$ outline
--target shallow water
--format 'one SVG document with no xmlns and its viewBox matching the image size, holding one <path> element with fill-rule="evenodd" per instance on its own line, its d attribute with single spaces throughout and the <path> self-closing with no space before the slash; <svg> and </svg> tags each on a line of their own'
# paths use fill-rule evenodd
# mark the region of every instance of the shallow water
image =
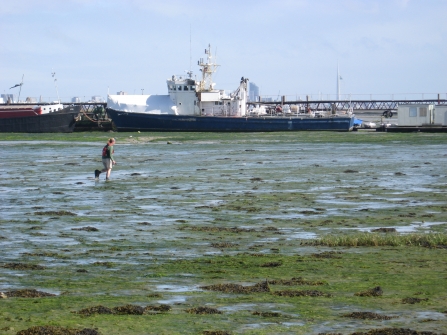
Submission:
<svg viewBox="0 0 447 335">
<path fill-rule="evenodd" d="M 300 247 L 300 241 L 346 230 L 368 231 L 382 227 L 395 227 L 399 233 L 445 229 L 447 220 L 435 206 L 446 205 L 445 189 L 437 186 L 447 184 L 447 158 L 444 145 L 417 145 L 401 143 L 391 145 L 371 144 L 331 144 L 316 142 L 302 143 L 256 140 L 248 142 L 228 139 L 222 134 L 223 141 L 190 141 L 176 145 L 157 143 L 116 144 L 115 154 L 118 165 L 113 169 L 111 182 L 105 182 L 102 174 L 99 181 L 95 181 L 93 171 L 102 165 L 100 155 L 102 144 L 78 142 L 1 142 L 0 181 L 0 263 L 36 261 L 47 267 L 81 267 L 98 262 L 112 262 L 117 268 L 109 269 L 111 274 L 126 266 L 194 258 L 212 255 L 233 255 L 244 252 L 293 254 L 315 252 L 313 247 Z M 163 293 L 158 303 L 184 303 L 190 298 L 186 293 L 201 291 L 193 278 L 185 274 L 160 283 L 155 273 L 147 273 L 147 289 Z M 1 269 L 0 290 L 23 288 L 21 277 L 33 276 L 27 271 Z M 250 231 L 237 234 L 225 233 L 222 239 L 211 232 L 195 231 L 190 227 L 242 228 Z M 400 215 L 406 216 L 410 211 L 422 215 L 435 215 L 424 220 L 409 218 L 394 221 L 390 226 L 385 219 L 379 222 L 371 221 L 376 215 L 385 218 Z M 222 307 L 226 311 L 255 308 L 250 303 Z M 241 330 L 269 327 L 270 322 L 241 325 Z M 302 322 L 295 316 L 287 322 L 280 322 L 284 326 L 302 326 Z M 347 321 L 345 326 L 354 330 L 359 321 Z M 92 226 L 99 231 L 73 230 Z M 229 246 L 214 246 L 216 242 L 228 242 Z M 130 295 L 134 292 L 120 291 L 113 294 Z M 281 311 L 281 306 L 268 306 L 274 310 Z M 49 253 L 35 259 L 38 253 Z M 334 329 L 331 323 L 327 329 Z"/>
<path fill-rule="evenodd" d="M 289 241 L 318 237 L 318 231 L 304 226 L 282 226 L 278 222 L 355 215 L 362 209 L 375 210 L 430 206 L 438 203 L 433 186 L 447 181 L 445 168 L 447 156 L 438 154 L 445 149 L 440 145 L 427 145 L 416 148 L 412 145 L 399 144 L 390 146 L 357 144 L 285 143 L 227 143 L 215 141 L 167 145 L 158 143 L 118 144 L 115 153 L 118 164 L 112 172 L 112 181 L 105 183 L 103 174 L 98 182 L 93 179 L 93 170 L 102 166 L 98 153 L 102 146 L 92 143 L 58 142 L 2 142 L 0 197 L 2 205 L 2 218 L 0 236 L 4 236 L 0 253 L 2 259 L 12 261 L 25 252 L 32 252 L 35 248 L 52 250 L 72 247 L 87 242 L 111 242 L 122 237 L 131 243 L 150 243 L 152 256 L 190 257 L 219 253 L 203 241 L 183 242 L 193 237 L 191 232 L 176 229 L 183 224 L 236 226 L 258 229 L 273 224 Z M 267 243 L 280 239 L 282 235 L 269 235 L 253 242 Z M 100 232 L 91 232 L 71 230 L 92 225 Z M 67 211 L 75 215 L 37 214 L 49 211 Z M 399 227 L 399 231 L 408 231 L 418 228 L 414 222 L 406 227 Z M 88 256 L 75 262 L 80 263 L 95 260 Z M 416 192 L 420 198 L 407 197 Z"/>
<path fill-rule="evenodd" d="M 432 226 L 441 225 L 446 225 L 447 227 L 447 222 L 427 222 L 423 221 L 425 222 L 418 222 L 403 226 L 389 226 L 386 228 L 395 228 L 398 233 L 413 233 L 415 232 L 429 230 Z M 355 229 L 357 230 L 365 232 L 372 231 L 372 230 L 380 228 L 381 227 L 369 227 L 367 228 L 359 228 Z M 354 229 L 356 228 L 352 228 L 350 229 Z"/>
</svg>

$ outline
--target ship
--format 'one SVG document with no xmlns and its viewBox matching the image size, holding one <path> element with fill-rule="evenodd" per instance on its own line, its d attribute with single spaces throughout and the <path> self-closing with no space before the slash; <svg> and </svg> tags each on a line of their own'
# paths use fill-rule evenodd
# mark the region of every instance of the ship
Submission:
<svg viewBox="0 0 447 335">
<path fill-rule="evenodd" d="M 215 63 L 210 45 L 205 50 L 206 60 L 202 58 L 198 62 L 202 76 L 200 81 L 192 78 L 192 71 L 188 71 L 186 76 L 173 76 L 167 80 L 168 95 L 108 95 L 106 112 L 113 122 L 114 127 L 119 131 L 163 131 L 204 132 L 262 132 L 285 131 L 352 131 L 354 126 L 354 114 L 350 112 L 340 115 L 333 112 L 302 110 L 296 106 L 279 106 L 273 109 L 261 103 L 252 103 L 248 101 L 248 78 L 241 77 L 238 89 L 228 94 L 223 90 L 216 89 L 212 77 L 219 65 Z"/>
<path fill-rule="evenodd" d="M 25 133 L 66 133 L 73 132 L 76 121 L 80 113 L 80 106 L 67 106 L 58 103 L 46 105 L 30 105 L 12 104 L 0 105 L 0 132 Z"/>
</svg>

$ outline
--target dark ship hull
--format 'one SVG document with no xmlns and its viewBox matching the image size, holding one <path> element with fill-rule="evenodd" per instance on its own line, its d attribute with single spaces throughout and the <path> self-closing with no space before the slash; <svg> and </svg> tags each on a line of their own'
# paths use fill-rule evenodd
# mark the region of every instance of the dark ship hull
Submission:
<svg viewBox="0 0 447 335">
<path fill-rule="evenodd" d="M 126 112 L 114 110 L 108 107 L 107 112 L 118 131 L 158 131 L 201 132 L 262 132 L 285 131 L 349 131 L 353 129 L 354 123 L 354 116 L 348 117 L 333 116 L 327 117 L 301 117 L 297 116 L 289 117 L 268 116 L 250 117 L 228 117 L 206 116 L 188 116 Z"/>
<path fill-rule="evenodd" d="M 70 106 L 58 111 L 50 113 L 32 116 L 28 116 L 8 118 L 0 118 L 0 132 L 34 133 L 67 133 L 72 132 L 75 126 L 75 122 L 80 112 L 80 106 Z"/>
</svg>

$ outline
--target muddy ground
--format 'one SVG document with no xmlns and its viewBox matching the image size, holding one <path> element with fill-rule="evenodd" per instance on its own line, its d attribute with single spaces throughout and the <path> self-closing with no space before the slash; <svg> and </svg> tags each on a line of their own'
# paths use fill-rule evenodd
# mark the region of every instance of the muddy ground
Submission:
<svg viewBox="0 0 447 335">
<path fill-rule="evenodd" d="M 323 236 L 340 237 L 355 234 L 389 234 L 396 237 L 407 234 L 439 234 L 441 242 L 447 233 L 447 138 L 442 134 L 395 134 L 360 132 L 356 133 L 233 134 L 161 134 L 115 133 L 117 166 L 113 169 L 111 181 L 94 180 L 94 170 L 101 167 L 100 153 L 109 133 L 99 136 L 79 133 L 60 136 L 37 135 L 15 138 L 1 134 L 0 189 L 0 328 L 2 333 L 11 334 L 46 326 L 105 334 L 306 334 L 333 333 L 350 334 L 390 328 L 442 334 L 447 327 L 447 294 L 444 288 L 447 270 L 447 246 L 440 242 L 434 246 L 405 245 L 373 247 L 327 247 L 308 243 Z M 80 314 L 96 309 L 111 313 Z M 118 313 L 124 306 L 135 313 Z"/>
</svg>

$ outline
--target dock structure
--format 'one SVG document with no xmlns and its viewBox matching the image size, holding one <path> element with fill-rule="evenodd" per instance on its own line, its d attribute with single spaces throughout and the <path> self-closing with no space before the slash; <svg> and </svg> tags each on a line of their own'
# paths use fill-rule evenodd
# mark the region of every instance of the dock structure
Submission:
<svg viewBox="0 0 447 335">
<path fill-rule="evenodd" d="M 279 105 L 295 105 L 299 107 L 303 110 L 309 108 L 313 110 L 348 110 L 348 109 L 364 111 L 381 110 L 397 110 L 398 106 L 412 104 L 410 105 L 424 104 L 447 105 L 447 99 L 431 99 L 409 100 L 404 99 L 400 100 L 327 100 L 286 100 L 285 96 L 282 96 L 280 101 L 248 101 L 247 105 L 261 105 L 273 107 Z M 97 107 L 107 108 L 107 102 L 60 102 L 64 105 L 82 106 L 84 111 L 87 113 L 93 112 Z M 39 102 L 34 105 L 48 105 L 53 103 Z M 16 103 L 13 105 L 29 105 L 29 103 Z M 1 105 L 8 105 L 6 104 L 0 104 Z"/>
<path fill-rule="evenodd" d="M 250 105 L 260 105 L 271 106 L 273 107 L 279 105 L 295 105 L 299 107 L 303 110 L 307 110 L 309 108 L 313 110 L 346 110 L 350 109 L 363 111 L 374 110 L 397 110 L 398 106 L 402 104 L 426 104 L 447 105 L 447 99 L 440 99 L 439 97 L 436 99 L 408 100 L 301 100 L 287 101 L 283 95 L 281 101 L 259 101 L 255 102 L 251 101 L 247 103 Z"/>
<path fill-rule="evenodd" d="M 399 105 L 413 105 L 424 104 L 447 105 L 447 99 L 432 99 L 410 100 L 301 100 L 287 101 L 283 95 L 281 101 L 261 101 L 255 102 L 251 101 L 247 102 L 247 105 L 264 105 L 273 108 L 278 105 L 296 105 L 302 110 L 307 110 L 310 108 L 311 110 L 326 111 L 334 110 L 338 111 L 351 109 L 355 111 L 396 111 Z M 107 107 L 107 102 L 80 102 L 78 103 L 61 103 L 65 105 L 81 105 L 86 113 L 91 113 L 98 107 Z"/>
</svg>

